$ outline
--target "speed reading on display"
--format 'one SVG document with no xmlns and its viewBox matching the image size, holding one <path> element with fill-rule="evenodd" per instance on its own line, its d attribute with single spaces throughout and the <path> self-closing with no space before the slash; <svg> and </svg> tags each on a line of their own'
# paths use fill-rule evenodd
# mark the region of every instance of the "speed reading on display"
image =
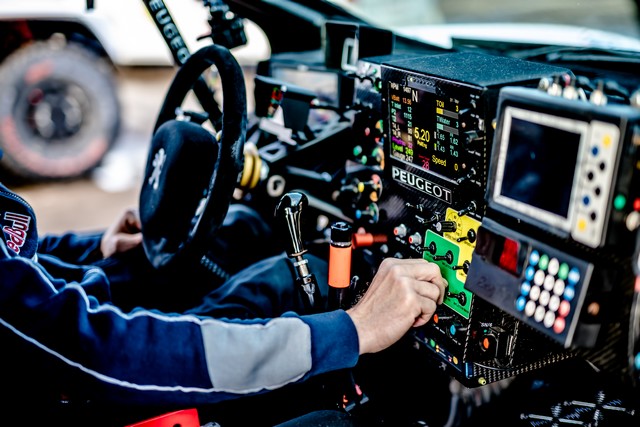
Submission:
<svg viewBox="0 0 640 427">
<path fill-rule="evenodd" d="M 464 166 L 460 157 L 461 152 L 460 139 L 459 100 L 449 97 L 440 97 L 433 93 L 423 90 L 393 82 L 389 82 L 389 97 L 390 137 L 391 157 L 412 164 L 423 170 L 452 179 L 456 179 L 463 175 Z"/>
</svg>

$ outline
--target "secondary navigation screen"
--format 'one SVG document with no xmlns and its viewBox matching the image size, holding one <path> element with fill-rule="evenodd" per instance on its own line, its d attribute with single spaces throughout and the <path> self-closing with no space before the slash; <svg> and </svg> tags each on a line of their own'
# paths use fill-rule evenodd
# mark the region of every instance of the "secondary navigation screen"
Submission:
<svg viewBox="0 0 640 427">
<path fill-rule="evenodd" d="M 461 157 L 462 148 L 460 138 L 459 101 L 448 96 L 438 96 L 433 93 L 392 82 L 389 82 L 390 139 L 391 157 L 414 165 L 426 171 L 438 174 L 451 179 L 456 179 L 464 175 L 465 164 Z"/>
<path fill-rule="evenodd" d="M 514 200 L 555 214 L 564 218 L 568 218 L 572 191 L 574 187 L 574 177 L 577 160 L 581 134 L 516 118 L 513 118 L 510 125 L 510 131 L 500 194 Z"/>
</svg>

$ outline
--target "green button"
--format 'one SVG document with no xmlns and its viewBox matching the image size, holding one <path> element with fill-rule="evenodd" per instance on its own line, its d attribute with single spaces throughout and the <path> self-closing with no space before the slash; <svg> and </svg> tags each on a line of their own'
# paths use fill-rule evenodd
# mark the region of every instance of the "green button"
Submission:
<svg viewBox="0 0 640 427">
<path fill-rule="evenodd" d="M 558 277 L 563 280 L 566 280 L 568 276 L 569 270 L 569 265 L 566 263 L 562 263 L 559 268 Z"/>
<path fill-rule="evenodd" d="M 358 145 L 353 148 L 353 153 L 356 157 L 362 154 L 363 150 L 361 146 Z"/>
<path fill-rule="evenodd" d="M 614 200 L 614 208 L 617 210 L 623 210 L 626 204 L 626 198 L 624 195 L 620 194 L 616 196 Z"/>
<path fill-rule="evenodd" d="M 431 340 L 430 338 L 429 343 L 430 346 L 435 348 L 436 344 L 436 343 L 432 338 Z"/>
<path fill-rule="evenodd" d="M 540 257 L 539 264 L 540 265 L 538 265 L 541 270 L 546 271 L 547 267 L 548 267 L 549 259 L 548 255 L 544 254 Z"/>
</svg>

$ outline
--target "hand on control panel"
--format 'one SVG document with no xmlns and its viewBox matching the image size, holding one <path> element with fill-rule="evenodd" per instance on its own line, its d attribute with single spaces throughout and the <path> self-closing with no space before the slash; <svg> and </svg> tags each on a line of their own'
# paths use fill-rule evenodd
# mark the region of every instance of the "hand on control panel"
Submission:
<svg viewBox="0 0 640 427">
<path fill-rule="evenodd" d="M 360 347 L 360 354 L 377 352 L 390 346 L 403 336 L 410 328 L 425 325 L 434 313 L 437 306 L 443 302 L 448 284 L 441 274 L 438 265 L 422 259 L 405 259 L 387 258 L 381 264 L 368 290 L 361 300 L 346 312 L 351 316 L 358 332 Z"/>
</svg>

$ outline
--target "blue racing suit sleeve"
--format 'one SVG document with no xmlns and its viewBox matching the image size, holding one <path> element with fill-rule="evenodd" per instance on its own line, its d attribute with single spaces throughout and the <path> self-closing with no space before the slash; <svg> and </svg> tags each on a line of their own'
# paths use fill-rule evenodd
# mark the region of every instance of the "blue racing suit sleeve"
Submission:
<svg viewBox="0 0 640 427">
<path fill-rule="evenodd" d="M 53 255 L 68 263 L 89 264 L 102 259 L 102 255 L 100 247 L 101 240 L 103 232 L 94 232 L 78 233 L 68 232 L 60 235 L 49 235 L 43 236 L 38 242 L 38 253 Z"/>
<path fill-rule="evenodd" d="M 358 342 L 355 328 L 349 316 L 343 311 L 304 316 L 289 313 L 279 318 L 238 321 L 141 309 L 125 313 L 109 302 L 108 279 L 101 269 L 89 266 L 69 265 L 53 257 L 43 256 L 39 262 L 14 255 L 0 239 L 0 326 L 4 335 L 12 337 L 12 345 L 3 345 L 3 352 L 28 350 L 14 358 L 24 364 L 10 369 L 30 369 L 34 366 L 51 365 L 60 366 L 91 384 L 91 398 L 129 403 L 187 405 L 208 404 L 231 398 L 277 388 L 331 370 L 353 367 L 358 359 Z"/>
<path fill-rule="evenodd" d="M 39 240 L 38 249 L 38 253 L 53 255 L 68 263 L 87 264 L 94 263 L 102 258 L 100 244 L 103 232 L 94 232 L 78 233 L 68 232 L 60 235 L 48 235 L 44 236 Z"/>
</svg>

